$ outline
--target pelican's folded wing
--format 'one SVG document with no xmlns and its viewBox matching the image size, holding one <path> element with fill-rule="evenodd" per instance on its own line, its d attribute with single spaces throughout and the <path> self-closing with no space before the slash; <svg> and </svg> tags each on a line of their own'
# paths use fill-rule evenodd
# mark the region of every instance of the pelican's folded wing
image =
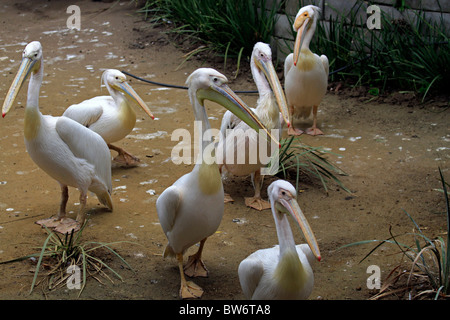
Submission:
<svg viewBox="0 0 450 320">
<path fill-rule="evenodd" d="M 177 214 L 180 203 L 182 198 L 178 187 L 172 185 L 163 191 L 163 192 L 158 198 L 156 202 L 156 207 L 161 226 L 163 230 L 166 234 L 172 230 Z"/>
<path fill-rule="evenodd" d="M 244 295 L 247 299 L 252 299 L 254 293 L 260 282 L 262 276 L 264 272 L 263 264 L 260 259 L 256 259 L 251 255 L 243 260 L 238 267 L 238 271 L 239 279 Z"/>
<path fill-rule="evenodd" d="M 87 127 L 94 123 L 102 116 L 103 112 L 103 105 L 106 103 L 114 103 L 112 98 L 107 96 L 99 96 L 68 107 L 63 114 L 63 116 L 70 118 L 83 125 Z"/>
<path fill-rule="evenodd" d="M 112 192 L 111 169 L 111 154 L 107 145 L 101 136 L 73 120 L 63 116 L 64 117 L 59 117 L 56 123 L 56 130 L 60 137 L 67 145 L 75 156 L 81 159 L 85 159 L 87 162 L 95 167 L 96 173 L 103 181 L 108 188 L 109 192 Z"/>
</svg>

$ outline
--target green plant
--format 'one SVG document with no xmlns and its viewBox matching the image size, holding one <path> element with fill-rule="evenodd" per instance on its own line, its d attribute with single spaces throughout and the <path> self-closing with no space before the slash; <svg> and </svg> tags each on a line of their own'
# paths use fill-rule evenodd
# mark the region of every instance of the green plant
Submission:
<svg viewBox="0 0 450 320">
<path fill-rule="evenodd" d="M 440 236 L 433 239 L 428 238 L 419 226 L 409 213 L 404 211 L 412 222 L 416 231 L 399 235 L 393 235 L 391 226 L 389 230 L 391 236 L 384 240 L 367 240 L 353 243 L 340 247 L 342 248 L 357 245 L 380 242 L 366 254 L 360 262 L 364 261 L 367 258 L 384 244 L 391 244 L 396 246 L 405 257 L 411 261 L 410 271 L 407 274 L 406 285 L 389 292 L 391 285 L 398 281 L 401 276 L 406 275 L 399 271 L 396 276 L 392 276 L 400 269 L 400 265 L 393 269 L 389 275 L 387 283 L 373 299 L 381 298 L 391 294 L 409 290 L 409 298 L 414 299 L 430 296 L 435 299 L 442 298 L 450 298 L 450 252 L 449 248 L 450 240 L 450 205 L 447 190 L 447 185 L 441 170 L 439 170 L 446 206 L 447 230 L 446 241 Z M 423 289 L 413 297 L 411 291 L 414 286 L 412 282 L 414 278 L 422 280 L 419 284 L 424 285 L 423 279 L 426 279 L 427 288 Z M 413 245 L 411 245 L 398 241 L 401 236 L 413 237 Z"/>
<path fill-rule="evenodd" d="M 45 269 L 49 269 L 45 277 L 40 281 L 47 280 L 46 288 L 50 290 L 56 289 L 66 284 L 67 281 L 70 276 L 67 271 L 70 266 L 78 266 L 81 271 L 82 281 L 78 296 L 80 296 L 86 284 L 88 276 L 96 277 L 99 274 L 111 280 L 103 270 L 105 268 L 112 272 L 121 281 L 123 277 L 96 255 L 102 248 L 119 258 L 126 266 L 132 270 L 131 266 L 114 250 L 111 247 L 111 245 L 124 242 L 104 243 L 93 241 L 82 242 L 81 238 L 86 222 L 81 229 L 76 233 L 67 233 L 62 237 L 56 233 L 46 228 L 48 235 L 41 248 L 40 252 L 14 259 L 2 262 L 0 264 L 4 264 L 26 260 L 32 258 L 37 258 L 37 262 L 31 286 L 30 294 L 37 285 L 37 279 L 41 269 L 45 264 Z"/>
<path fill-rule="evenodd" d="M 277 17 L 276 13 L 284 2 L 261 0 L 241 0 L 237 1 L 221 0 L 148 0 L 139 12 L 144 13 L 146 18 L 150 17 L 153 23 L 172 22 L 175 26 L 170 32 L 191 37 L 199 41 L 215 54 L 225 57 L 225 62 L 228 57 L 236 58 L 242 55 L 249 56 L 256 42 L 261 41 L 268 43 L 273 33 Z"/>
<path fill-rule="evenodd" d="M 339 180 L 338 175 L 347 175 L 343 171 L 333 164 L 326 158 L 326 154 L 331 152 L 325 150 L 323 147 L 313 147 L 302 143 L 300 137 L 292 136 L 280 141 L 281 146 L 277 155 L 273 156 L 272 159 L 279 159 L 278 171 L 274 174 L 282 175 L 286 179 L 290 172 L 294 172 L 296 183 L 296 189 L 298 190 L 300 176 L 302 172 L 310 175 L 320 180 L 326 192 L 328 192 L 328 185 L 330 180 L 335 182 L 337 184 L 344 190 L 349 193 L 352 192 Z"/>
</svg>

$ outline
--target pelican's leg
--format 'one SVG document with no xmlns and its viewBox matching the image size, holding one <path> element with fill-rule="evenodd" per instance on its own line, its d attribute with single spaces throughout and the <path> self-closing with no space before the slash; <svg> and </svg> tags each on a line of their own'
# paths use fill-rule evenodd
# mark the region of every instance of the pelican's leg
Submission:
<svg viewBox="0 0 450 320">
<path fill-rule="evenodd" d="M 58 219 L 61 219 L 65 217 L 66 211 L 66 207 L 68 200 L 68 186 L 64 185 L 61 185 L 61 199 L 60 208 L 58 214 Z"/>
<path fill-rule="evenodd" d="M 254 197 L 246 197 L 245 200 L 245 204 L 249 207 L 253 208 L 260 211 L 271 208 L 271 206 L 269 202 L 262 199 L 261 194 L 261 190 L 263 183 L 263 177 L 260 173 L 260 169 L 254 173 L 252 173 L 252 180 L 255 191 L 255 193 Z"/>
<path fill-rule="evenodd" d="M 85 217 L 86 215 L 85 210 L 87 199 L 87 192 L 85 191 L 80 190 L 80 209 L 78 214 L 76 220 L 75 220 L 68 218 L 61 219 L 60 224 L 56 226 L 54 230 L 60 233 L 64 234 L 78 231 L 84 223 L 85 221 Z"/>
<path fill-rule="evenodd" d="M 65 217 L 66 213 L 66 207 L 68 200 L 68 186 L 66 185 L 60 184 L 61 190 L 61 199 L 59 211 L 56 217 L 53 217 L 36 221 L 36 223 L 42 226 L 44 226 L 48 228 L 54 228 L 61 224 L 61 220 L 66 219 Z"/>
<path fill-rule="evenodd" d="M 289 117 L 290 125 L 288 129 L 288 135 L 295 135 L 297 136 L 303 134 L 303 132 L 301 129 L 297 128 L 294 127 L 293 115 L 294 113 L 294 106 L 292 105 L 290 106 L 289 107 Z"/>
<path fill-rule="evenodd" d="M 191 281 L 186 281 L 183 268 L 183 257 L 182 253 L 176 254 L 177 258 L 181 280 L 181 284 L 179 294 L 182 299 L 193 298 L 199 298 L 201 297 L 203 293 L 203 289 Z"/>
<path fill-rule="evenodd" d="M 317 114 L 318 106 L 313 106 L 313 124 L 312 128 L 307 129 L 306 133 L 313 136 L 318 135 L 323 135 L 323 132 L 319 129 L 317 127 Z"/>
<path fill-rule="evenodd" d="M 198 250 L 194 255 L 190 256 L 187 263 L 184 267 L 184 272 L 187 276 L 192 277 L 207 277 L 208 275 L 208 271 L 206 267 L 201 259 L 202 252 L 203 250 L 204 244 L 207 238 L 204 238 L 200 243 L 199 249 Z"/>
<path fill-rule="evenodd" d="M 80 209 L 76 219 L 79 224 L 82 225 L 84 224 L 86 216 L 86 212 L 85 211 L 87 200 L 87 196 L 86 192 L 81 191 L 80 194 Z"/>
<path fill-rule="evenodd" d="M 224 203 L 230 202 L 234 202 L 234 199 L 229 195 L 231 194 L 225 193 L 224 194 Z M 222 169 L 223 171 L 223 164 L 220 164 L 219 167 L 219 171 L 221 175 L 223 174 Z"/>
<path fill-rule="evenodd" d="M 121 148 L 113 145 L 112 144 L 108 144 L 109 149 L 113 150 L 117 152 L 118 152 L 118 156 L 117 156 L 112 160 L 116 163 L 121 166 L 126 167 L 132 167 L 137 166 L 140 161 L 140 159 L 132 155 Z"/>
</svg>

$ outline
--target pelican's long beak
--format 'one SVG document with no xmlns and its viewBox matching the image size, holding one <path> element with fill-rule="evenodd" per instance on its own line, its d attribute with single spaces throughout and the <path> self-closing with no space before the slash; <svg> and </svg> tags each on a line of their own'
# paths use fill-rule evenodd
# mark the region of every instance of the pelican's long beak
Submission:
<svg viewBox="0 0 450 320">
<path fill-rule="evenodd" d="M 289 115 L 286 98 L 283 90 L 274 67 L 272 61 L 263 61 L 260 59 L 256 59 L 255 63 L 264 73 L 271 87 L 277 102 L 280 111 L 284 119 L 284 120 L 288 127 L 290 126 Z"/>
<path fill-rule="evenodd" d="M 271 134 L 258 117 L 225 83 L 218 85 L 213 84 L 207 89 L 199 89 L 196 94 L 199 101 L 202 106 L 205 99 L 213 101 L 221 105 L 232 112 L 248 125 L 252 128 L 259 133 L 260 129 L 264 130 L 267 136 L 268 136 L 280 147 L 279 141 L 274 137 Z"/>
<path fill-rule="evenodd" d="M 301 49 L 304 39 L 306 33 L 308 29 L 308 26 L 311 20 L 309 17 L 301 16 L 299 17 L 298 17 L 294 24 L 294 26 L 297 30 L 297 34 L 295 44 L 293 58 L 295 67 L 297 65 L 300 54 Z"/>
<path fill-rule="evenodd" d="M 288 211 L 301 229 L 304 235 L 306 240 L 314 255 L 320 262 L 321 259 L 320 250 L 316 239 L 314 234 L 307 220 L 295 199 L 287 200 L 283 199 L 279 199 L 279 201 Z"/>
<path fill-rule="evenodd" d="M 154 116 L 146 104 L 134 90 L 127 82 L 122 82 L 118 85 L 114 85 L 114 88 L 122 92 L 138 105 L 154 120 Z"/>
<path fill-rule="evenodd" d="M 11 108 L 20 90 L 25 82 L 31 71 L 35 69 L 35 65 L 37 68 L 40 62 L 37 60 L 33 60 L 28 57 L 23 58 L 18 71 L 8 92 L 3 105 L 2 110 L 2 115 L 4 118 Z M 38 64 L 35 63 L 38 62 Z"/>
</svg>

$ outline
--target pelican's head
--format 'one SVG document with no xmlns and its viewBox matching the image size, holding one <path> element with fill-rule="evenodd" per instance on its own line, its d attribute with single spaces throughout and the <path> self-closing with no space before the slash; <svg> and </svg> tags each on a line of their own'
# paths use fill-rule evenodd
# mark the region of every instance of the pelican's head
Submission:
<svg viewBox="0 0 450 320">
<path fill-rule="evenodd" d="M 317 259 L 320 261 L 321 257 L 317 241 L 311 228 L 307 220 L 299 206 L 296 199 L 296 190 L 289 182 L 282 180 L 276 180 L 268 188 L 268 193 L 275 219 L 281 219 L 284 214 L 289 214 L 300 227 L 311 250 Z"/>
<path fill-rule="evenodd" d="M 224 75 L 213 69 L 209 68 L 199 68 L 192 73 L 187 79 L 186 84 L 189 89 L 189 95 L 191 99 L 191 102 L 194 107 L 194 112 L 198 112 L 195 109 L 197 105 L 204 107 L 204 99 L 209 100 L 217 103 L 229 110 L 237 116 L 248 125 L 258 132 L 259 129 L 263 129 L 269 137 L 279 145 L 279 142 L 275 139 L 261 122 L 258 117 L 227 85 L 228 81 Z M 199 102 L 195 103 L 194 99 L 195 99 Z"/>
<path fill-rule="evenodd" d="M 277 102 L 279 108 L 284 120 L 288 127 L 290 126 L 288 109 L 286 100 L 284 92 L 280 83 L 272 62 L 272 52 L 269 45 L 265 43 L 259 42 L 254 45 L 252 56 L 252 60 L 255 65 L 261 73 L 263 73 L 267 80 L 273 92 Z"/>
<path fill-rule="evenodd" d="M 294 50 L 294 65 L 297 65 L 299 55 L 300 55 L 301 48 L 305 39 L 306 33 L 311 29 L 313 34 L 320 12 L 320 10 L 317 6 L 309 5 L 308 6 L 302 7 L 297 14 L 293 24 L 293 28 L 297 33 Z"/>
<path fill-rule="evenodd" d="M 118 91 L 122 93 L 133 101 L 138 105 L 154 120 L 154 117 L 147 105 L 126 81 L 126 77 L 123 73 L 118 70 L 112 69 L 108 69 L 103 72 L 102 78 L 102 82 L 108 87 Z"/>
<path fill-rule="evenodd" d="M 32 41 L 27 45 L 23 51 L 22 57 L 22 61 L 19 67 L 19 70 L 8 92 L 3 105 L 2 112 L 3 118 L 8 113 L 12 106 L 19 92 L 30 73 L 36 73 L 41 68 L 43 55 L 42 52 L 42 47 L 40 41 Z"/>
</svg>

